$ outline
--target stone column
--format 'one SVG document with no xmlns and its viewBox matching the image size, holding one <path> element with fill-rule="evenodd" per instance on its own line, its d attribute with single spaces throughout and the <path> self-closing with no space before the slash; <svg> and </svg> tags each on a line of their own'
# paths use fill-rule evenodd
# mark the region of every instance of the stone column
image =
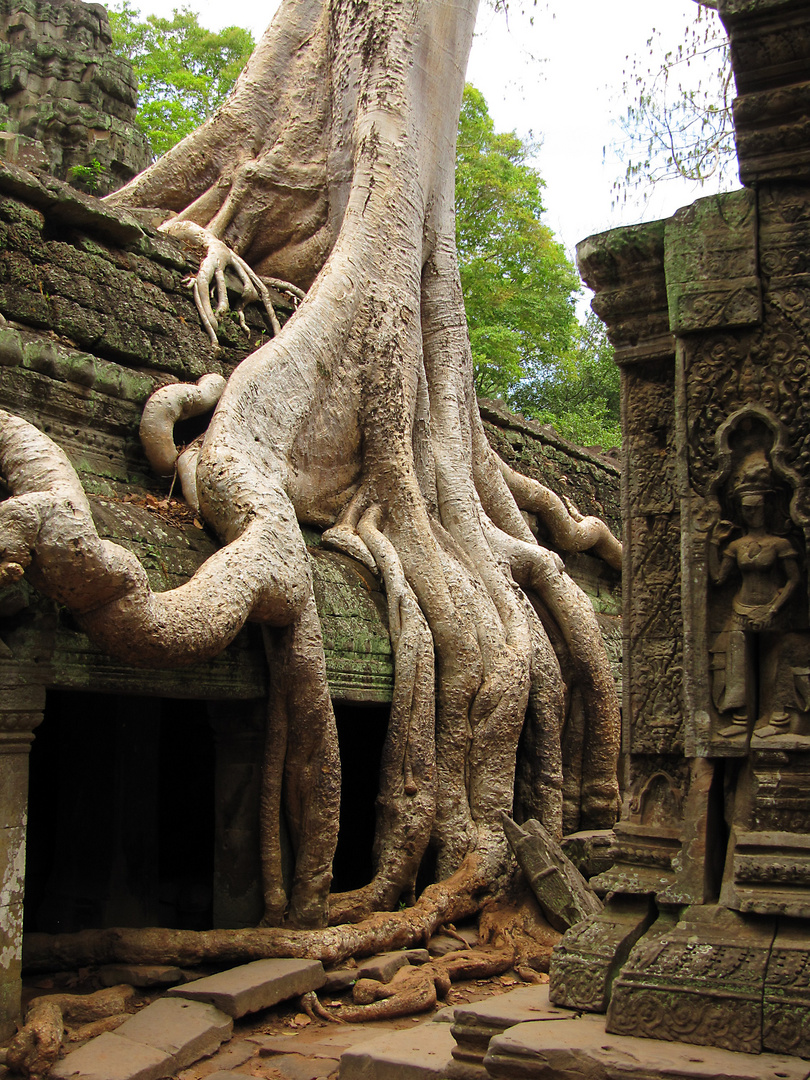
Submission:
<svg viewBox="0 0 810 1080">
<path fill-rule="evenodd" d="M 21 1010 L 21 974 L 23 907 L 28 789 L 28 758 L 34 730 L 42 721 L 45 703 L 45 686 L 33 685 L 16 667 L 4 665 L 0 671 L 0 1040 L 12 1035 Z"/>
</svg>

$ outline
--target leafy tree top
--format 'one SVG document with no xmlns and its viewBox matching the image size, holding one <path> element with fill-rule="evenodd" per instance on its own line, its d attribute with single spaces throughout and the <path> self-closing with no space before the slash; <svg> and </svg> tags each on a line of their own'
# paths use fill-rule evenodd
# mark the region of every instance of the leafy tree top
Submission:
<svg viewBox="0 0 810 1080">
<path fill-rule="evenodd" d="M 234 26 L 215 32 L 200 26 L 197 15 L 185 7 L 174 10 L 171 20 L 151 15 L 142 20 L 139 11 L 127 0 L 109 11 L 114 51 L 131 61 L 138 79 L 139 107 L 137 122 L 148 139 L 154 155 L 159 156 L 201 124 L 224 100 L 254 48 L 254 39 L 248 30 Z"/>
<path fill-rule="evenodd" d="M 580 288 L 577 272 L 542 217 L 545 209 L 542 200 L 543 179 L 529 161 L 537 148 L 513 133 L 497 133 L 482 94 L 468 83 L 465 89 L 460 119 L 456 165 L 456 233 L 461 277 L 479 395 L 504 397 L 520 380 L 540 377 L 548 367 L 571 350 L 578 330 L 574 303 Z"/>
</svg>

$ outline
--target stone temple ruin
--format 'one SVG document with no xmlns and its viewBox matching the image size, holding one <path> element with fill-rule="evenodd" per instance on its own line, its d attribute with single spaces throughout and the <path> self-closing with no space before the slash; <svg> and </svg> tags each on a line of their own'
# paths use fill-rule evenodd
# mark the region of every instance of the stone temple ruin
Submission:
<svg viewBox="0 0 810 1080">
<path fill-rule="evenodd" d="M 624 423 L 624 751 L 627 756 L 626 791 L 615 866 L 591 883 L 611 896 L 603 913 L 568 931 L 552 969 L 552 1000 L 567 1007 L 606 1012 L 606 1031 L 729 1048 L 755 1054 L 765 1051 L 810 1057 L 810 876 L 810 655 L 807 548 L 810 536 L 809 287 L 810 147 L 807 140 L 810 16 L 807 3 L 721 0 L 720 12 L 729 32 L 738 93 L 734 109 L 742 190 L 698 201 L 669 219 L 589 238 L 578 249 L 581 271 L 597 295 L 593 306 L 607 323 L 622 368 Z"/>
<path fill-rule="evenodd" d="M 397 1076 L 417 1046 L 436 1048 L 432 1077 L 476 1078 L 657 1076 L 807 1079 L 810 1054 L 810 580 L 807 557 L 810 534 L 810 142 L 810 7 L 802 0 L 718 0 L 730 37 L 738 93 L 734 111 L 743 190 L 698 201 L 670 219 L 593 236 L 578 247 L 580 267 L 616 347 L 623 382 L 623 643 L 616 632 L 616 578 L 593 557 L 573 556 L 566 564 L 593 601 L 614 660 L 623 652 L 623 812 L 614 834 L 588 839 L 614 858 L 579 862 L 606 905 L 566 932 L 551 961 L 549 1002 L 542 1009 L 526 989 L 456 1013 L 455 1023 L 399 1034 L 385 1051 L 348 1053 L 341 1078 Z M 23 582 L 0 592 L 0 880 L 0 1034 L 9 1035 L 19 1014 L 21 931 L 115 926 L 236 927 L 254 925 L 259 912 L 256 828 L 265 672 L 263 654 L 250 625 L 221 657 L 183 673 L 139 670 L 98 653 L 66 613 Z M 191 268 L 183 252 L 136 216 L 110 209 L 54 180 L 8 164 L 0 168 L 0 401 L 38 424 L 66 449 L 88 492 L 100 532 L 137 552 L 157 589 L 187 578 L 212 549 L 212 540 L 151 475 L 136 437 L 143 402 L 162 383 L 229 371 L 262 336 L 256 320 L 248 341 L 226 320 L 216 360 L 182 279 Z M 315 532 L 307 533 L 347 782 L 344 812 L 354 843 L 337 848 L 336 888 L 352 887 L 368 876 L 373 823 L 374 782 L 392 691 L 391 651 L 379 583 L 362 565 L 322 547 Z M 615 525 L 618 474 L 613 463 L 483 402 L 488 438 L 509 463 Z M 577 831 L 576 748 L 569 743 L 566 831 Z M 72 838 L 84 833 L 96 842 L 79 851 Z"/>
<path fill-rule="evenodd" d="M 125 183 L 145 167 L 150 159 L 147 141 L 135 124 L 137 87 L 130 63 L 111 52 L 111 34 L 106 9 L 99 4 L 86 4 L 76 0 L 4 0 L 0 5 L 0 159 L 29 168 L 42 168 L 63 180 L 73 180 L 71 169 L 97 161 L 100 167 L 95 192 L 101 196 Z"/>
<path fill-rule="evenodd" d="M 145 671 L 109 658 L 93 647 L 66 610 L 40 596 L 25 580 L 0 591 L 0 791 L 2 879 L 13 883 L 0 900 L 0 935 L 8 962 L 0 967 L 0 1031 L 11 1035 L 20 1012 L 20 949 L 23 931 L 53 933 L 114 926 L 248 927 L 261 917 L 257 829 L 267 672 L 259 629 L 249 624 L 222 656 L 184 671 Z M 81 477 L 101 534 L 137 552 L 156 590 L 187 579 L 216 546 L 183 502 L 167 499 L 168 482 L 153 476 L 137 437 L 143 403 L 158 386 L 196 379 L 209 370 L 227 374 L 261 340 L 265 325 L 248 309 L 249 339 L 235 321 L 223 320 L 215 356 L 183 279 L 194 269 L 183 250 L 146 224 L 47 176 L 0 165 L 0 313 L 0 404 L 42 427 L 66 450 Z M 318 533 L 307 533 L 342 753 L 345 828 L 335 863 L 335 889 L 352 888 L 369 880 L 377 779 L 393 687 L 393 661 L 380 582 L 357 562 L 320 546 Z M 489 439 L 505 459 L 619 530 L 618 467 L 612 459 L 573 447 L 547 429 L 512 416 L 496 403 L 482 403 Z M 583 553 L 569 558 L 569 569 L 591 597 L 620 677 L 619 576 L 600 560 Z M 566 764 L 568 832 L 578 829 L 577 746 Z M 191 420 L 185 438 L 198 434 Z"/>
</svg>

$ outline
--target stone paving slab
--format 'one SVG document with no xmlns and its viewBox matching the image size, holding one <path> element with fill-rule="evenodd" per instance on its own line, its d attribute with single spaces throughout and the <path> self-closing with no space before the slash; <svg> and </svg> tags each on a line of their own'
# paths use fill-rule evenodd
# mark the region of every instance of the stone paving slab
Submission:
<svg viewBox="0 0 810 1080">
<path fill-rule="evenodd" d="M 449 935 L 438 933 L 429 939 L 427 946 L 430 957 L 442 957 L 450 953 L 460 951 L 467 951 L 470 945 Z"/>
<path fill-rule="evenodd" d="M 172 1057 L 174 1070 L 181 1069 L 202 1058 L 213 1054 L 223 1042 L 231 1037 L 233 1026 L 232 1018 L 206 1002 L 165 997 L 158 999 L 123 1023 L 117 1030 L 117 1034 L 163 1051 Z"/>
<path fill-rule="evenodd" d="M 493 1038 L 484 1062 L 488 1076 L 494 1080 L 530 1080 L 542 1076 L 544 1080 L 694 1080 L 806 1080 L 810 1074 L 810 1062 L 782 1055 L 737 1053 L 718 1048 L 608 1034 L 604 1031 L 604 1017 L 591 1016 L 561 1021 L 536 1021 L 520 1024 Z"/>
<path fill-rule="evenodd" d="M 426 1022 L 413 1029 L 386 1033 L 378 1039 L 360 1045 L 343 1053 L 340 1059 L 339 1080 L 441 1080 L 452 1060 L 451 1051 L 455 1043 L 450 1026 L 446 1024 Z"/>
<path fill-rule="evenodd" d="M 358 977 L 357 969 L 345 967 L 326 972 L 326 981 L 320 989 L 323 994 L 333 994 L 340 993 L 352 987 Z"/>
<path fill-rule="evenodd" d="M 380 1039 L 385 1033 L 392 1034 L 392 1029 L 381 1030 L 375 1025 L 358 1025 L 344 1024 L 324 1032 L 323 1028 L 292 1034 L 281 1034 L 277 1035 L 261 1034 L 250 1036 L 248 1040 L 256 1045 L 260 1054 L 266 1056 L 297 1053 L 312 1057 L 337 1058 L 348 1049 Z M 409 1035 L 411 1029 L 406 1029 Z"/>
<path fill-rule="evenodd" d="M 170 1075 L 174 1067 L 171 1055 L 155 1048 L 111 1032 L 105 1033 L 71 1053 L 54 1065 L 49 1075 L 54 1080 L 159 1080 Z"/>
<path fill-rule="evenodd" d="M 448 1073 L 453 1080 L 471 1080 L 486 1077 L 483 1061 L 492 1038 L 519 1023 L 536 1020 L 553 1020 L 560 1021 L 573 1018 L 576 1014 L 553 1005 L 549 1002 L 549 988 L 547 984 L 523 987 L 468 1004 L 455 1006 L 452 1031 L 457 1044 L 453 1050 L 454 1062 Z"/>
<path fill-rule="evenodd" d="M 167 996 L 207 1002 L 235 1019 L 321 987 L 326 979 L 322 964 L 318 961 L 291 959 L 266 959 L 239 966 L 185 985 L 172 987 L 167 992 Z"/>
<path fill-rule="evenodd" d="M 290 1054 L 272 1058 L 270 1063 L 274 1069 L 279 1071 L 289 1080 L 321 1080 L 328 1077 L 338 1069 L 339 1062 L 337 1057 L 329 1058 L 314 1058 L 297 1054 Z"/>
</svg>

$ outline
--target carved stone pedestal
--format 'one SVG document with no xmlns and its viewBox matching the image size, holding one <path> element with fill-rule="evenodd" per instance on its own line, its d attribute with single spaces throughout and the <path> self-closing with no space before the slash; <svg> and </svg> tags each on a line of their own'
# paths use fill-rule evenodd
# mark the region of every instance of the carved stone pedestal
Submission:
<svg viewBox="0 0 810 1080">
<path fill-rule="evenodd" d="M 763 994 L 770 950 L 774 935 L 774 924 L 771 920 L 748 919 L 718 906 L 695 906 L 677 915 L 664 913 L 650 931 L 637 943 L 613 984 L 610 1005 L 607 1012 L 606 1030 L 612 1033 L 709 1045 L 750 1053 L 762 1052 Z"/>
</svg>

